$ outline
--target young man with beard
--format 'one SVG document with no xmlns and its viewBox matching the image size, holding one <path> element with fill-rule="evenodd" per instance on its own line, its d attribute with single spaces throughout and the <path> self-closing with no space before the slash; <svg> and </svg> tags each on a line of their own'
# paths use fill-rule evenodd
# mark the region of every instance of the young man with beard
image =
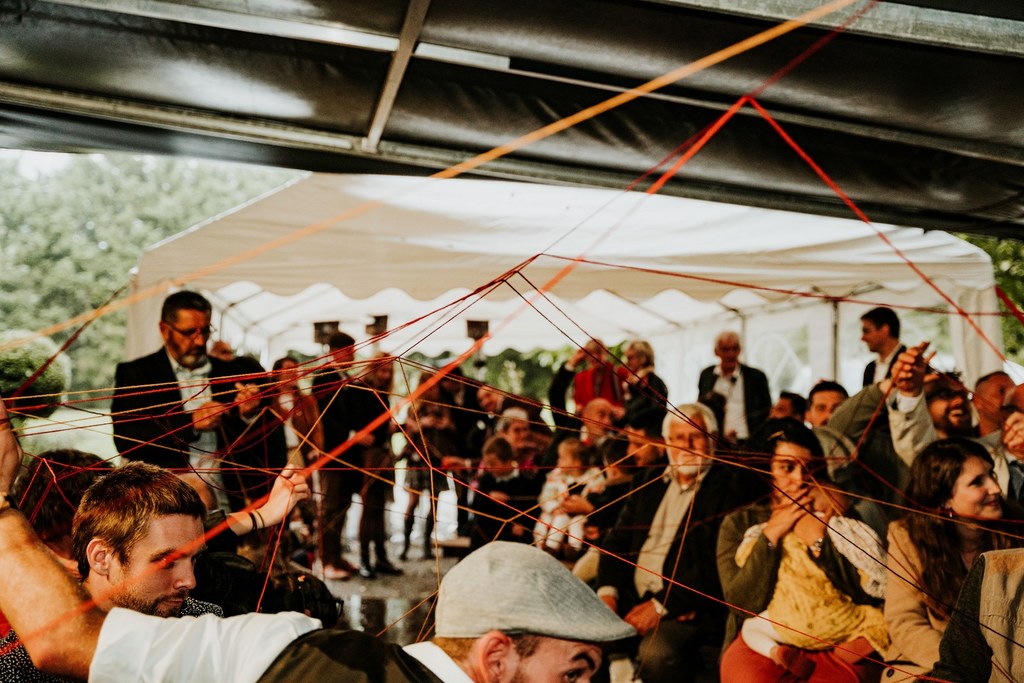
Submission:
<svg viewBox="0 0 1024 683">
<path fill-rule="evenodd" d="M 191 487 L 166 470 L 136 462 L 118 470 L 110 470 L 98 457 L 74 451 L 40 455 L 55 460 L 44 467 L 35 461 L 27 476 L 19 480 L 16 490 L 27 509 L 41 512 L 35 524 L 47 547 L 83 585 L 105 611 L 116 606 L 158 616 L 197 616 L 208 613 L 223 615 L 219 606 L 189 598 L 187 593 L 195 584 L 191 563 L 199 549 L 190 551 L 177 560 L 168 561 L 171 552 L 183 543 L 193 543 L 202 539 L 205 507 Z M 52 683 L 62 680 L 42 672 L 34 667 L 15 630 L 6 630 L 0 642 L 0 680 L 27 683 Z M 82 466 L 82 471 L 66 472 L 69 466 Z M 93 481 L 83 495 L 81 482 Z M 47 474 L 55 467 L 62 477 Z M 75 504 L 80 504 L 80 512 L 73 517 Z M 60 459 L 68 459 L 67 467 L 61 467 Z M 166 565 L 155 570 L 155 562 Z"/>
<path fill-rule="evenodd" d="M 203 549 L 205 506 L 193 488 L 170 472 L 144 463 L 131 463 L 101 478 L 86 491 L 75 517 L 72 532 L 72 553 L 84 586 L 102 608 L 122 607 L 157 616 L 196 615 L 220 609 L 208 604 L 200 610 L 187 594 L 196 585 L 193 567 L 197 556 Z"/>
</svg>

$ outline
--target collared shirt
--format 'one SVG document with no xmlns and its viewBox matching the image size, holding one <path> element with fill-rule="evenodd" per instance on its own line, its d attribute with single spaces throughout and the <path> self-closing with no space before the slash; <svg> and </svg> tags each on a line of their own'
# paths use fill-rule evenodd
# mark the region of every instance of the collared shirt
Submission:
<svg viewBox="0 0 1024 683">
<path fill-rule="evenodd" d="M 321 621 L 296 613 L 266 614 L 249 614 L 224 619 L 213 615 L 165 619 L 115 607 L 107 616 L 101 629 L 88 679 L 90 683 L 119 683 L 126 681 L 173 683 L 190 683 L 196 681 L 246 682 L 258 680 L 283 649 L 301 635 L 321 627 Z"/>
<path fill-rule="evenodd" d="M 749 429 L 745 413 L 745 391 L 741 367 L 738 363 L 731 374 L 724 375 L 720 364 L 714 368 L 714 372 L 717 377 L 713 390 L 726 398 L 724 410 L 724 424 L 722 430 L 722 434 L 730 434 L 734 432 L 737 440 L 745 440 L 749 438 Z"/>
<path fill-rule="evenodd" d="M 902 345 L 897 341 L 891 352 L 884 358 L 880 357 L 876 362 L 874 370 L 874 383 L 878 383 L 886 379 L 889 374 L 889 367 L 899 352 Z"/>
<path fill-rule="evenodd" d="M 251 613 L 229 618 L 221 618 L 211 615 L 195 618 L 165 619 L 115 607 L 107 616 L 102 627 L 90 669 L 89 683 L 119 683 L 126 681 L 173 683 L 192 683 L 196 681 L 219 681 L 241 683 L 258 680 L 284 649 L 300 636 L 322 627 L 318 620 L 296 613 L 263 614 Z M 407 646 L 402 649 L 422 664 L 445 683 L 473 683 L 468 675 L 442 650 L 432 643 L 425 642 Z"/>
<path fill-rule="evenodd" d="M 209 487 L 216 497 L 220 507 L 226 511 L 230 511 L 230 504 L 227 498 L 220 469 L 220 461 L 217 455 L 217 436 L 214 430 L 198 431 L 198 438 L 189 444 L 190 454 L 189 461 L 194 471 Z M 212 390 L 209 378 L 212 366 L 208 359 L 203 365 L 193 369 L 184 367 L 168 353 L 172 368 L 175 374 L 183 402 L 183 410 L 191 412 L 212 400 Z"/>
<path fill-rule="evenodd" d="M 680 486 L 671 465 L 666 468 L 662 478 L 668 485 L 665 493 L 654 516 L 646 539 L 640 551 L 634 576 L 634 581 L 638 596 L 642 598 L 646 595 L 659 593 L 664 587 L 662 576 L 668 552 L 691 505 L 697 486 L 707 471 L 707 467 L 702 468 L 697 478 L 688 484 Z"/>
<path fill-rule="evenodd" d="M 403 647 L 404 652 L 416 659 L 445 683 L 473 683 L 472 679 L 439 647 L 431 642 L 425 641 L 408 645 Z"/>
</svg>

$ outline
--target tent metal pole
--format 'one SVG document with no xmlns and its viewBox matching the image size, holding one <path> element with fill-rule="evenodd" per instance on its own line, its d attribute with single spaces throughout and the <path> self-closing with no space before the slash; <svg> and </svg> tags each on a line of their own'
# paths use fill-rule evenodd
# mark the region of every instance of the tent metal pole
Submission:
<svg viewBox="0 0 1024 683">
<path fill-rule="evenodd" d="M 840 327 L 839 312 L 839 300 L 833 298 L 831 302 L 832 310 L 832 347 L 831 351 L 832 363 L 832 381 L 839 381 L 839 361 L 838 352 Z"/>
</svg>

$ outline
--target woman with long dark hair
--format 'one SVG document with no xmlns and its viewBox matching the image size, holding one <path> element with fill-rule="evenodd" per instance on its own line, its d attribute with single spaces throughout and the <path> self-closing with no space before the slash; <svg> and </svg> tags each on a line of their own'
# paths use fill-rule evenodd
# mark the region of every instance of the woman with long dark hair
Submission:
<svg viewBox="0 0 1024 683">
<path fill-rule="evenodd" d="M 768 420 L 755 450 L 768 457 L 772 491 L 769 501 L 741 508 L 724 519 L 718 538 L 718 567 L 725 600 L 732 606 L 726 628 L 726 648 L 721 661 L 721 680 L 766 683 L 809 681 L 816 683 L 865 683 L 879 680 L 883 668 L 875 661 L 890 645 L 880 606 L 886 578 L 881 559 L 885 554 L 880 540 L 867 524 L 848 515 L 848 499 L 829 482 L 821 445 L 811 431 L 795 418 Z"/>
<path fill-rule="evenodd" d="M 906 498 L 917 509 L 890 525 L 888 537 L 890 575 L 888 581 L 884 612 L 893 642 L 892 666 L 897 672 L 917 675 L 929 673 L 939 658 L 939 644 L 964 579 L 979 553 L 1021 545 L 1016 538 L 1001 532 L 1006 514 L 1001 490 L 993 475 L 993 460 L 984 447 L 972 440 L 956 437 L 933 442 L 920 453 L 912 464 Z"/>
</svg>

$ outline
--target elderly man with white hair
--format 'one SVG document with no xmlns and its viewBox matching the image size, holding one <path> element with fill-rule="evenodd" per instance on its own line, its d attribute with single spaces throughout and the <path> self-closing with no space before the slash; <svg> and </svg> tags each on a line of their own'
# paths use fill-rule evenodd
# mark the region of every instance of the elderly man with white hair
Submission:
<svg viewBox="0 0 1024 683">
<path fill-rule="evenodd" d="M 747 471 L 713 457 L 718 425 L 712 411 L 702 404 L 679 405 L 665 417 L 663 428 L 668 464 L 664 469 L 647 473 L 638 483 L 624 507 L 615 527 L 608 534 L 599 566 L 598 595 L 643 636 L 639 648 L 639 677 L 646 683 L 691 681 L 700 667 L 699 649 L 704 646 L 719 647 L 723 638 L 726 607 L 714 599 L 722 597 L 714 553 L 721 519 L 729 512 L 753 500 L 760 491 L 756 478 Z"/>
<path fill-rule="evenodd" d="M 714 352 L 720 363 L 703 369 L 698 382 L 698 394 L 702 402 L 715 406 L 716 413 L 721 419 L 722 435 L 733 442 L 744 443 L 767 418 L 772 405 L 768 380 L 764 372 L 739 362 L 742 347 L 739 335 L 733 331 L 724 331 L 716 338 Z"/>
</svg>

